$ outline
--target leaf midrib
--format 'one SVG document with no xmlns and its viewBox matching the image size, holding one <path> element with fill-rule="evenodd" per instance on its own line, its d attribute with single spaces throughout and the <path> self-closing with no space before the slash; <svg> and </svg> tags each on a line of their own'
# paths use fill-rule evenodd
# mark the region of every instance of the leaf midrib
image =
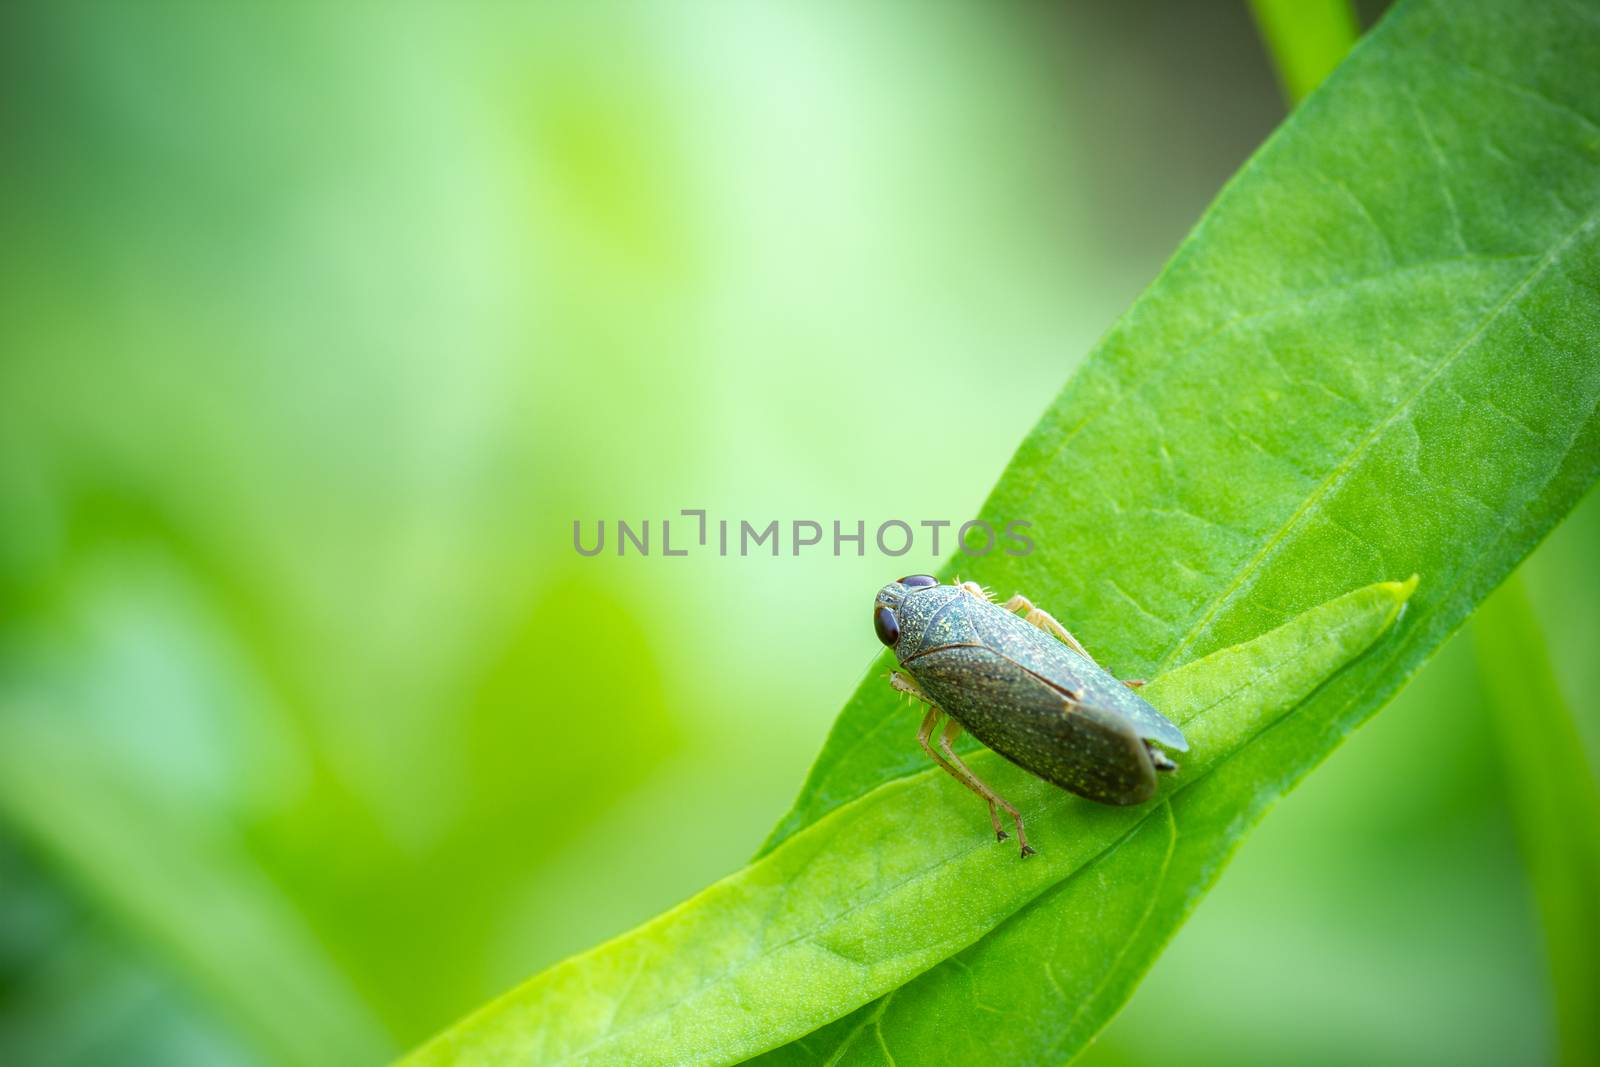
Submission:
<svg viewBox="0 0 1600 1067">
<path fill-rule="evenodd" d="M 1363 437 L 1250 559 L 1241 566 L 1228 586 L 1210 602 L 1206 611 L 1198 620 L 1158 662 L 1157 674 L 1171 668 L 1174 660 L 1191 650 L 1198 637 L 1237 596 L 1245 586 L 1276 553 L 1280 546 L 1297 527 L 1315 517 L 1326 498 L 1345 482 L 1367 452 L 1482 336 L 1561 256 L 1574 242 L 1600 218 L 1600 208 L 1596 208 L 1555 244 L 1524 277 L 1506 289 L 1505 294 L 1462 341 L 1423 378 L 1414 389 L 1397 403 L 1386 418 Z"/>
<path fill-rule="evenodd" d="M 1500 263 L 1512 263 L 1533 258 L 1537 253 L 1528 252 L 1502 255 L 1468 254 L 1432 258 L 1424 261 L 1395 266 L 1383 271 L 1291 293 L 1289 298 L 1230 316 L 1202 334 L 1187 341 L 1172 353 L 1170 363 L 1193 354 L 1198 348 L 1223 336 L 1241 325 L 1312 307 L 1330 297 L 1343 296 L 1353 291 L 1394 281 L 1399 278 L 1432 273 L 1444 269 Z M 1095 421 L 1091 413 L 1067 430 L 1048 456 L 1034 470 L 1033 477 L 1022 495 L 1036 495 L 1044 472 L 1051 470 L 1079 433 Z M 1111 378 L 1107 381 L 1115 388 L 1122 389 L 1120 379 Z M 1134 322 L 1141 310 L 1135 307 L 1128 322 Z M 1370 213 L 1362 206 L 1362 214 L 1370 218 Z M 1174 267 L 1180 260 L 1181 253 L 1173 262 Z"/>
</svg>

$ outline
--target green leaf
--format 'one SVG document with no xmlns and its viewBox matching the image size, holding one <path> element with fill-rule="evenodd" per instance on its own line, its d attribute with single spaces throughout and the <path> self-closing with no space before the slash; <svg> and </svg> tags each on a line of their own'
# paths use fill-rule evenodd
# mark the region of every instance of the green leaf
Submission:
<svg viewBox="0 0 1600 1067">
<path fill-rule="evenodd" d="M 1265 635 L 1171 671 L 1146 687 L 1149 700 L 1184 728 L 1191 747 L 1181 773 L 1165 781 L 1160 803 L 1131 808 L 1105 807 L 1071 796 L 984 752 L 973 767 L 1030 813 L 1039 854 L 1025 862 L 989 836 L 986 813 L 960 785 L 936 769 L 895 781 L 832 813 L 768 855 L 643 927 L 541 973 L 418 1051 L 407 1063 L 683 1064 L 731 1064 L 823 1025 L 872 997 L 889 992 L 987 933 L 1022 906 L 1118 844 L 1148 821 L 1166 827 L 1170 802 L 1205 783 L 1207 774 L 1300 703 L 1333 673 L 1367 649 L 1392 623 L 1417 585 L 1415 580 L 1369 585 L 1319 606 Z"/>
<path fill-rule="evenodd" d="M 1600 5 L 1527 10 L 1506 0 L 1474 0 L 1447 9 L 1405 3 L 1358 45 L 1349 62 L 1275 134 L 1225 190 L 1158 280 L 1118 323 L 1027 438 L 982 511 L 988 521 L 1032 520 L 1038 549 L 1028 557 L 985 556 L 948 568 L 1006 593 L 1017 588 L 1064 620 L 1100 659 L 1125 675 L 1145 674 L 1261 631 L 1341 591 L 1397 572 L 1427 574 L 1412 639 L 1345 696 L 1350 726 L 1375 709 L 1565 513 L 1600 470 L 1600 364 L 1591 351 L 1600 333 L 1600 121 L 1600 87 L 1586 59 L 1600 43 Z M 908 716 L 896 716 L 882 658 L 841 713 L 795 804 L 766 847 L 881 782 L 922 768 Z M 1293 757 L 1285 768 L 1307 769 L 1322 752 Z"/>
<path fill-rule="evenodd" d="M 1593 949 L 1600 941 L 1600 794 L 1574 721 L 1556 679 L 1537 618 L 1517 574 L 1486 602 L 1471 626 L 1479 666 L 1495 717 L 1519 839 L 1543 923 L 1562 1063 L 1574 1065 L 1600 1063 L 1600 1019 L 1593 1008 L 1600 1002 L 1600 958 Z"/>
<path fill-rule="evenodd" d="M 1497 0 L 1448 5 L 1403 4 L 1372 32 L 1229 185 L 1155 285 L 1116 326 L 1030 435 L 983 510 L 988 521 L 1033 520 L 1040 549 L 1028 558 L 962 560 L 961 573 L 1005 592 L 1020 589 L 1067 621 L 1099 658 L 1126 674 L 1144 674 L 1255 632 L 1339 590 L 1399 570 L 1427 575 L 1406 629 L 1171 805 L 1171 841 L 1133 877 L 1088 870 L 1037 901 L 972 950 L 806 1042 L 843 1063 L 938 1055 L 949 1062 L 1052 1063 L 1071 1057 L 1111 1017 L 1263 811 L 1383 704 L 1574 503 L 1600 470 L 1600 237 L 1600 88 L 1589 57 L 1600 53 L 1600 12 L 1593 3 L 1525 7 Z M 845 709 L 771 847 L 835 806 L 919 766 L 910 717 L 892 715 L 893 699 L 871 675 Z M 1107 907 L 1102 895 L 1133 891 L 1149 904 L 1085 953 L 1073 915 Z"/>
</svg>

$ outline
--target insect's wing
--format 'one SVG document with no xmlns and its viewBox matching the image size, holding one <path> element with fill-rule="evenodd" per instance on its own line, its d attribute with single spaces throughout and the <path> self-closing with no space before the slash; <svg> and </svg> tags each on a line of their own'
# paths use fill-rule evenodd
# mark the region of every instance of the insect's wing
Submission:
<svg viewBox="0 0 1600 1067">
<path fill-rule="evenodd" d="M 1178 727 L 1124 683 L 1053 636 L 996 606 L 978 605 L 992 609 L 973 612 L 972 623 L 980 634 L 980 642 L 995 650 L 1055 688 L 1075 704 L 1091 706 L 1127 720 L 1139 736 L 1180 752 L 1188 750 L 1188 744 Z"/>
<path fill-rule="evenodd" d="M 1025 769 L 1069 791 L 1103 803 L 1132 805 L 1148 799 L 1156 790 L 1156 772 L 1143 741 L 1133 724 L 1122 716 L 1091 705 L 1069 703 L 1057 690 L 991 648 L 970 645 L 942 648 L 917 657 L 906 666 L 934 701 L 989 747 Z"/>
<path fill-rule="evenodd" d="M 1188 750 L 1188 744 L 1180 729 L 1134 690 L 1091 663 L 1087 670 L 1079 672 L 1089 679 L 1083 690 L 1081 701 L 1127 720 L 1141 738 L 1159 743 L 1165 747 L 1182 752 Z M 1068 655 L 1077 656 L 1068 649 Z"/>
</svg>

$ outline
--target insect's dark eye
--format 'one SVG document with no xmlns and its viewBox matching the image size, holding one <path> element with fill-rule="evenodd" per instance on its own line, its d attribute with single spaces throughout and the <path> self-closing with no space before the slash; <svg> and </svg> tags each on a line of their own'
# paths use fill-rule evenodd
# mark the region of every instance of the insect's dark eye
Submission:
<svg viewBox="0 0 1600 1067">
<path fill-rule="evenodd" d="M 930 587 L 939 584 L 937 579 L 932 575 L 910 575 L 900 579 L 899 583 L 912 589 Z"/>
<path fill-rule="evenodd" d="M 899 637 L 899 627 L 896 615 L 889 607 L 879 605 L 874 611 L 874 626 L 878 637 L 883 644 L 890 647 L 895 645 Z"/>
</svg>

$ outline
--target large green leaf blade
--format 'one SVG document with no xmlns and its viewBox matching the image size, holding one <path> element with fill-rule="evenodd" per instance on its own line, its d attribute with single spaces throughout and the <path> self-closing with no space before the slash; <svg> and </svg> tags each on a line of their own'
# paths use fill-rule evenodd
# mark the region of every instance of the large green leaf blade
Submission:
<svg viewBox="0 0 1600 1067">
<path fill-rule="evenodd" d="M 1587 58 L 1600 53 L 1600 8 L 1479 2 L 1442 7 L 1407 4 L 1389 18 L 1234 180 L 1157 283 L 1122 320 L 1025 443 L 985 508 L 988 517 L 1033 516 L 1048 533 L 1030 560 L 965 561 L 964 571 L 1006 592 L 1014 584 L 1065 615 L 1091 647 L 1125 673 L 1142 673 L 1238 638 L 1365 576 L 1403 567 L 1425 574 L 1411 626 L 1171 804 L 1170 833 L 1146 823 L 1144 849 L 1105 855 L 961 955 L 773 1058 L 875 1064 L 935 1055 L 947 1062 L 1059 1063 L 1073 1056 L 1113 1014 L 1262 812 L 1400 686 L 1593 482 L 1600 460 L 1600 240 L 1600 85 Z M 903 731 L 884 727 L 871 679 L 845 710 L 776 840 L 861 786 L 903 773 Z M 1107 908 L 1105 894 L 1136 893 L 1147 907 Z"/>
<path fill-rule="evenodd" d="M 1034 520 L 1039 550 L 1027 557 L 958 558 L 960 571 L 1005 593 L 1019 588 L 1066 620 L 1102 661 L 1126 675 L 1146 674 L 1260 632 L 1344 589 L 1412 570 L 1426 577 L 1416 608 L 1425 620 L 1394 679 L 1407 675 L 1564 513 L 1597 472 L 1600 314 L 1600 119 L 1600 86 L 1585 58 L 1600 46 L 1595 5 L 1527 10 L 1500 0 L 1449 6 L 1405 5 L 1371 33 L 1325 88 L 1311 96 L 1225 190 L 1157 282 L 1118 323 L 1030 434 L 984 508 L 985 518 Z M 847 705 L 775 841 L 877 783 L 920 767 L 906 722 L 874 671 Z"/>
</svg>

